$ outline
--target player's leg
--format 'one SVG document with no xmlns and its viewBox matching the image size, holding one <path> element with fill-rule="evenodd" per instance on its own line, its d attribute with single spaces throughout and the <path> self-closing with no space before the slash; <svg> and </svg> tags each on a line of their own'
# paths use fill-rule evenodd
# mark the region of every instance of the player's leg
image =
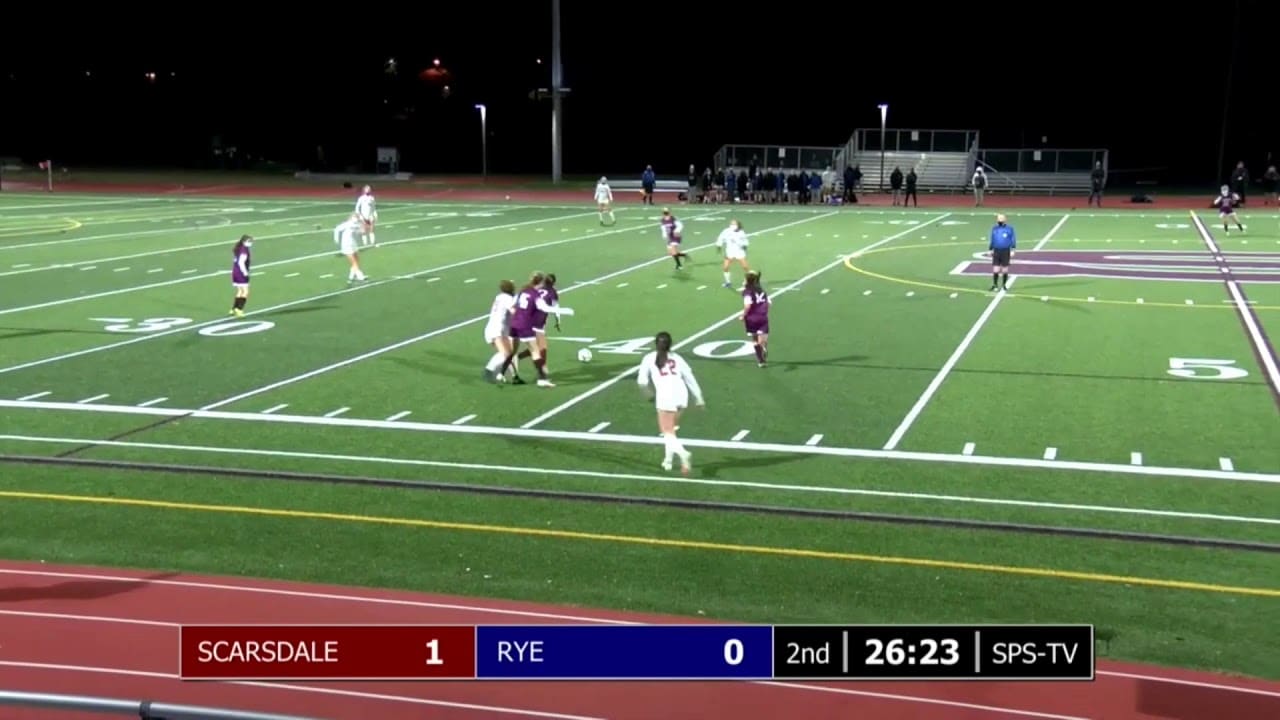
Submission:
<svg viewBox="0 0 1280 720">
<path fill-rule="evenodd" d="M 1238 229 L 1242 232 L 1244 231 L 1243 226 L 1237 214 L 1233 211 L 1230 216 L 1231 220 L 1235 223 Z"/>
<path fill-rule="evenodd" d="M 1003 261 L 1001 268 L 1001 276 L 1002 280 L 1001 285 L 1003 290 L 1007 290 L 1009 278 L 1008 279 L 1009 267 L 1009 261 L 1006 257 Z"/>
<path fill-rule="evenodd" d="M 543 332 L 535 330 L 535 334 L 538 348 L 545 364 L 548 360 L 548 349 L 546 332 L 544 328 Z"/>
<path fill-rule="evenodd" d="M 998 251 L 993 252 L 992 279 L 992 285 L 990 289 L 992 291 L 999 289 L 999 280 L 1001 268 L 998 258 Z"/>
<path fill-rule="evenodd" d="M 724 280 L 723 287 L 727 288 L 731 288 L 731 275 L 729 271 L 731 264 L 731 259 L 727 256 L 723 259 L 722 266 L 722 271 Z"/>
<path fill-rule="evenodd" d="M 498 369 L 502 366 L 507 356 L 509 348 L 508 338 L 502 337 L 497 337 L 492 339 L 490 343 L 494 350 L 494 354 L 485 365 L 485 378 L 491 381 L 496 381 L 500 380 L 502 376 L 498 373 Z"/>
<path fill-rule="evenodd" d="M 546 362 L 538 346 L 536 336 L 532 337 L 520 338 L 520 340 L 530 352 L 534 366 L 538 375 L 537 385 L 540 387 L 554 387 L 548 376 L 546 369 Z"/>
<path fill-rule="evenodd" d="M 764 367 L 767 357 L 767 346 L 768 334 L 764 331 L 757 331 L 754 336 L 754 348 L 759 367 Z"/>
<path fill-rule="evenodd" d="M 376 246 L 376 220 L 371 219 L 367 224 L 367 237 L 370 246 Z"/>
</svg>

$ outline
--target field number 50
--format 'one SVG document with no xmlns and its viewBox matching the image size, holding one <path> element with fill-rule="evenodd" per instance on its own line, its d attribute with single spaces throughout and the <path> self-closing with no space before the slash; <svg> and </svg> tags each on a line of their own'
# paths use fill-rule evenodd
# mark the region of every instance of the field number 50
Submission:
<svg viewBox="0 0 1280 720">
<path fill-rule="evenodd" d="M 1235 366 L 1235 360 L 1193 358 L 1169 358 L 1168 374 L 1176 377 L 1193 379 L 1231 380 L 1246 377 L 1249 373 L 1241 368 Z"/>
</svg>

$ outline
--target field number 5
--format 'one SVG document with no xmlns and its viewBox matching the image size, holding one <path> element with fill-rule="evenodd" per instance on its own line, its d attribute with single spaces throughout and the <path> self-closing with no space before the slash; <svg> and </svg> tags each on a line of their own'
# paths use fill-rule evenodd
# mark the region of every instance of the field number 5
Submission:
<svg viewBox="0 0 1280 720">
<path fill-rule="evenodd" d="M 1192 358 L 1170 358 L 1167 373 L 1176 377 L 1194 379 L 1230 380 L 1246 377 L 1249 373 L 1241 368 L 1235 366 L 1235 360 Z"/>
</svg>

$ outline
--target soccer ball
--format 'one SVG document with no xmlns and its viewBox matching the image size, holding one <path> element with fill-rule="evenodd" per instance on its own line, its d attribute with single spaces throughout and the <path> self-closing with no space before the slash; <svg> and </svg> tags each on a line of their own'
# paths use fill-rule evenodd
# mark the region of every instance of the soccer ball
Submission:
<svg viewBox="0 0 1280 720">
<path fill-rule="evenodd" d="M 577 359 L 582 363 L 586 363 L 590 362 L 592 358 L 592 354 L 590 350 L 585 348 L 583 348 L 578 351 L 577 355 Z"/>
</svg>

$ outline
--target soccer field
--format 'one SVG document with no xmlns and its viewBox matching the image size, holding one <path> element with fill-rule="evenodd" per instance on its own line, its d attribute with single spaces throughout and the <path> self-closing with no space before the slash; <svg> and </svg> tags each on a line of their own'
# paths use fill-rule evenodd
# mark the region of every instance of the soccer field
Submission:
<svg viewBox="0 0 1280 720">
<path fill-rule="evenodd" d="M 1242 212 L 1248 232 L 1224 234 L 1211 212 L 1009 211 L 1019 239 L 1010 292 L 993 294 L 985 241 L 997 207 L 965 210 L 678 206 L 692 263 L 679 272 L 664 254 L 656 209 L 627 206 L 604 228 L 591 207 L 380 202 L 379 246 L 360 255 L 371 282 L 349 286 L 330 231 L 349 211 L 349 201 L 4 194 L 0 200 L 0 497 L 6 522 L 0 557 L 193 570 L 452 592 L 759 622 L 1094 622 L 1103 656 L 1280 678 L 1274 638 L 1255 629 L 1280 626 L 1280 378 L 1272 339 L 1280 336 L 1280 218 L 1271 207 Z M 549 334 L 552 389 L 485 384 L 483 326 L 499 279 L 521 282 L 535 269 L 557 273 L 563 304 L 577 311 Z M 693 365 L 709 403 L 682 418 L 681 437 L 694 454 L 692 476 L 665 473 L 653 409 L 635 385 L 634 368 L 661 329 Z M 714 239 L 732 216 L 751 234 L 750 260 L 773 297 L 769 368 L 759 369 L 737 319 L 742 298 L 722 285 Z M 231 246 L 243 232 L 255 234 L 252 292 L 243 320 L 229 317 Z"/>
</svg>

